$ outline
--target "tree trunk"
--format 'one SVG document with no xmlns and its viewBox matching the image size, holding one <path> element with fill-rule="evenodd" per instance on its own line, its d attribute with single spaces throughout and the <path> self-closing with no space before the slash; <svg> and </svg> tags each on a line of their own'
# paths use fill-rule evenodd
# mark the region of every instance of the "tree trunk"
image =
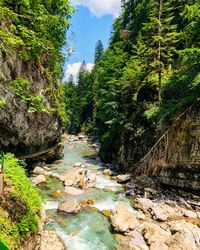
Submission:
<svg viewBox="0 0 200 250">
<path fill-rule="evenodd" d="M 161 54 L 161 25 L 162 16 L 163 6 L 163 0 L 160 0 L 159 3 L 159 11 L 158 28 L 158 38 L 159 36 L 158 43 L 158 55 L 157 59 L 158 65 L 158 87 L 159 93 L 158 95 L 159 103 L 161 103 L 161 94 L 162 78 L 162 71 Z"/>
<path fill-rule="evenodd" d="M 0 165 L 0 196 L 3 192 L 3 183 L 4 185 L 3 180 L 4 182 L 3 177 L 3 167 L 4 166 Z"/>
</svg>

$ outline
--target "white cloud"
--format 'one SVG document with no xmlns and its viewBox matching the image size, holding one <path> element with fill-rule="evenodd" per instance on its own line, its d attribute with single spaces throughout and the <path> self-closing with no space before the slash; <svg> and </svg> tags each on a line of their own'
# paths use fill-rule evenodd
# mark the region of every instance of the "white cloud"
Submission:
<svg viewBox="0 0 200 250">
<path fill-rule="evenodd" d="M 90 10 L 95 16 L 100 17 L 106 14 L 109 14 L 114 16 L 115 17 L 119 16 L 119 15 L 121 8 L 121 0 L 71 0 L 71 3 L 75 5 L 81 5 L 89 8 Z"/>
<path fill-rule="evenodd" d="M 77 82 L 77 78 L 82 62 L 76 62 L 78 63 L 68 64 L 65 72 L 64 80 L 62 81 L 67 81 L 72 74 L 75 83 Z M 87 64 L 86 64 L 88 72 L 89 71 L 91 71 L 93 69 L 94 65 L 93 63 L 89 63 Z"/>
</svg>

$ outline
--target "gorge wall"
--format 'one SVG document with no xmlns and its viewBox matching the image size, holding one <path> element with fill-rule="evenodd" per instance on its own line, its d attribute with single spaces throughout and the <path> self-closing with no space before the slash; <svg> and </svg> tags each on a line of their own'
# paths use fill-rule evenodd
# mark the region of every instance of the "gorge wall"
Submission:
<svg viewBox="0 0 200 250">
<path fill-rule="evenodd" d="M 186 111 L 184 115 L 174 122 L 170 130 L 169 137 L 169 142 L 167 150 L 167 163 L 160 167 L 156 173 L 156 176 L 161 183 L 169 186 L 191 190 L 195 191 L 200 190 L 200 103 L 198 102 Z M 125 171 L 136 170 L 135 164 L 147 154 L 147 153 L 159 138 L 162 134 L 159 130 L 159 135 L 150 127 L 143 136 L 129 135 L 122 135 L 120 140 L 116 140 L 112 147 L 101 153 L 105 161 L 113 161 L 121 167 L 121 169 Z"/>
<path fill-rule="evenodd" d="M 167 168 L 160 171 L 158 178 L 161 183 L 172 186 L 194 190 L 200 190 L 200 103 L 198 102 L 187 111 L 181 119 L 177 121 L 173 124 L 169 139 L 168 158 L 168 164 Z"/>
<path fill-rule="evenodd" d="M 49 95 L 48 90 L 55 94 L 56 88 L 48 80 L 41 67 L 35 62 L 29 62 L 27 63 L 21 60 L 16 52 L 12 50 L 12 54 L 6 55 L 1 52 L 0 55 L 0 100 L 4 100 L 4 104 L 0 109 L 0 148 L 5 151 L 12 152 L 18 155 L 23 155 L 35 153 L 43 150 L 54 145 L 60 141 L 61 133 L 62 132 L 61 123 L 58 115 L 51 112 L 53 105 L 52 99 Z M 12 84 L 17 78 L 19 82 L 25 80 L 30 83 L 29 89 L 25 90 L 26 86 L 18 86 L 18 91 L 16 92 Z M 34 108 L 34 106 L 43 105 L 45 110 L 41 110 L 32 112 L 30 108 Z M 29 92 L 28 96 L 23 96 L 24 90 Z M 19 88 L 22 88 L 22 93 L 20 97 Z"/>
</svg>

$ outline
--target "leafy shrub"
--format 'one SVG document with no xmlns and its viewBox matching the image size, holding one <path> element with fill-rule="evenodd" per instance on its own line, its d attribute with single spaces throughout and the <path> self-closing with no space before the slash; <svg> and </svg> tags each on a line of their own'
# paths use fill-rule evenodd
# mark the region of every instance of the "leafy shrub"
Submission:
<svg viewBox="0 0 200 250">
<path fill-rule="evenodd" d="M 1 208 L 0 211 L 0 241 L 7 245 L 11 249 L 19 247 L 20 242 L 30 235 L 32 233 L 36 233 L 39 228 L 39 217 L 41 209 L 41 198 L 36 190 L 31 184 L 25 173 L 24 167 L 24 162 L 18 160 L 11 154 L 6 154 L 4 162 L 4 174 L 5 182 L 4 197 L 0 197 Z"/>
</svg>

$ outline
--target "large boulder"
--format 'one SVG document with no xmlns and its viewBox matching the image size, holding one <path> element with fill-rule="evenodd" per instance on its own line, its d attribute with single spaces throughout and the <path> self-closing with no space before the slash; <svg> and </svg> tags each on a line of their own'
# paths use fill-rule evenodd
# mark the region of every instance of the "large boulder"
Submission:
<svg viewBox="0 0 200 250">
<path fill-rule="evenodd" d="M 62 178 L 65 184 L 65 186 L 70 186 L 83 189 L 95 187 L 96 181 L 96 174 L 90 173 L 88 173 L 87 169 L 78 167 L 71 169 L 67 171 L 67 172 Z"/>
<path fill-rule="evenodd" d="M 76 167 L 80 168 L 82 165 L 82 163 L 81 162 L 76 162 L 73 166 L 74 168 L 78 168 Z"/>
<path fill-rule="evenodd" d="M 73 168 L 72 170 L 68 170 L 68 171 L 64 176 L 64 181 L 66 186 L 70 186 L 77 187 L 82 189 L 86 188 L 87 184 L 87 180 L 86 175 L 87 171 L 85 169 L 79 168 Z"/>
<path fill-rule="evenodd" d="M 111 222 L 115 230 L 119 232 L 127 232 L 127 231 L 135 229 L 140 223 L 138 219 L 136 217 L 133 211 L 130 211 L 130 209 L 124 205 L 123 204 L 119 204 L 114 210 L 112 210 L 110 218 L 111 220 Z"/>
<path fill-rule="evenodd" d="M 70 199 L 66 201 L 61 203 L 58 208 L 59 213 L 60 212 L 64 212 L 70 214 L 78 214 L 76 213 L 80 212 L 81 208 L 81 206 L 80 206 L 78 201 L 75 199 Z"/>
</svg>

